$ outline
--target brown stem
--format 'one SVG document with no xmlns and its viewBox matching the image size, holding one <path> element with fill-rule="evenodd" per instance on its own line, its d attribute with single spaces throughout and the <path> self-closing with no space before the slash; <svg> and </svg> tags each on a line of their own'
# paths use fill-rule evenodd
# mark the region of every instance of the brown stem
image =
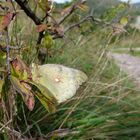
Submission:
<svg viewBox="0 0 140 140">
<path fill-rule="evenodd" d="M 26 0 L 14 0 L 20 5 L 21 9 L 23 9 L 27 16 L 28 16 L 33 20 L 36 25 L 42 24 L 41 23 L 41 19 L 36 16 L 35 14 L 28 5 L 29 4 L 24 1 Z"/>
</svg>

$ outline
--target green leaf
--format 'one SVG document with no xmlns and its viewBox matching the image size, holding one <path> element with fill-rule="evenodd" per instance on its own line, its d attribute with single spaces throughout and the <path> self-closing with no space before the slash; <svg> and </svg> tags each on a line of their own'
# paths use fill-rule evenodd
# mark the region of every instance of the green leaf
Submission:
<svg viewBox="0 0 140 140">
<path fill-rule="evenodd" d="M 52 36 L 46 33 L 46 34 L 42 42 L 42 46 L 43 48 L 47 48 L 48 49 L 53 47 L 54 43 Z"/>
<path fill-rule="evenodd" d="M 5 63 L 6 57 L 6 53 L 0 50 L 0 65 L 2 65 L 2 67 Z M 1 67 L 0 69 L 2 69 Z"/>
<path fill-rule="evenodd" d="M 47 0 L 39 0 L 38 3 L 39 7 L 45 12 L 47 12 L 51 10 L 51 5 L 49 1 Z"/>
<path fill-rule="evenodd" d="M 2 94 L 1 94 L 4 82 L 4 80 L 0 80 L 0 100 L 2 98 Z"/>
<path fill-rule="evenodd" d="M 40 84 L 38 84 L 34 82 L 30 82 L 33 86 L 33 90 L 35 93 L 35 95 L 46 109 L 49 113 L 52 113 L 56 111 L 56 109 L 55 105 L 57 104 L 57 100 L 55 98 L 47 88 Z"/>
<path fill-rule="evenodd" d="M 118 14 L 122 13 L 123 11 L 124 13 L 124 9 L 125 10 L 130 6 L 128 4 L 124 3 L 119 3 L 119 4 L 108 9 L 107 8 L 107 12 L 106 10 L 102 16 L 102 18 L 106 21 L 112 21 L 112 19 L 116 18 Z"/>
<path fill-rule="evenodd" d="M 126 26 L 128 23 L 128 17 L 122 17 L 120 20 L 120 24 L 124 26 Z"/>
<path fill-rule="evenodd" d="M 82 4 L 84 3 L 79 3 L 76 7 L 83 11 L 88 11 L 89 9 L 90 8 L 86 5 L 84 4 L 86 3 Z"/>
<path fill-rule="evenodd" d="M 11 74 L 16 77 L 20 79 L 21 81 L 21 79 L 24 80 L 31 79 L 31 73 L 30 68 L 19 58 L 21 57 L 18 57 L 14 59 L 11 63 Z"/>
</svg>

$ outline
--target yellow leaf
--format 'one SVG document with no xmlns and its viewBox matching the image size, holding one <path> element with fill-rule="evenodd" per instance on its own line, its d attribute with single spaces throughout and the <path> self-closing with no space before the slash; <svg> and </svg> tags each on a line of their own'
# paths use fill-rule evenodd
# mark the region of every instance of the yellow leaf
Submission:
<svg viewBox="0 0 140 140">
<path fill-rule="evenodd" d="M 44 48 L 47 48 L 48 49 L 53 47 L 54 43 L 52 36 L 48 34 L 47 33 L 43 39 L 42 44 L 43 49 Z"/>
<path fill-rule="evenodd" d="M 77 7 L 78 8 L 83 11 L 88 11 L 89 9 L 90 8 L 86 5 L 84 4 L 81 4 L 77 5 Z"/>
<path fill-rule="evenodd" d="M 52 1 L 50 0 L 39 0 L 38 3 L 39 7 L 45 12 L 50 12 L 52 8 Z"/>
<path fill-rule="evenodd" d="M 126 26 L 128 23 L 128 17 L 122 17 L 120 20 L 120 24 L 124 26 Z"/>
<path fill-rule="evenodd" d="M 4 82 L 4 80 L 0 80 L 0 100 L 2 95 L 1 94 Z"/>
</svg>

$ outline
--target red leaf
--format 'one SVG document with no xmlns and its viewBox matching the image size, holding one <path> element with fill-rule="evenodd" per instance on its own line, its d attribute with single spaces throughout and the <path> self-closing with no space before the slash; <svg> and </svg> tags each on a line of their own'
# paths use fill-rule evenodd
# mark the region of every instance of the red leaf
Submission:
<svg viewBox="0 0 140 140">
<path fill-rule="evenodd" d="M 70 13 L 71 9 L 71 7 L 66 7 L 66 8 L 62 10 L 61 15 L 63 16 L 69 13 Z"/>
<path fill-rule="evenodd" d="M 26 104 L 29 110 L 32 111 L 34 109 L 35 103 L 34 97 L 31 96 L 28 100 L 27 104 Z"/>
<path fill-rule="evenodd" d="M 31 90 L 31 88 L 29 84 L 23 81 L 21 81 L 17 78 L 11 75 L 10 82 L 11 80 L 11 83 L 17 92 L 20 93 L 23 99 L 23 100 L 30 111 L 32 111 L 35 105 L 35 101 L 34 96 Z"/>
<path fill-rule="evenodd" d="M 0 23 L 0 32 L 2 32 L 7 26 L 8 28 L 8 26 L 12 20 L 14 16 L 14 13 L 9 13 L 11 12 L 8 13 L 2 17 L 2 19 Z"/>
<path fill-rule="evenodd" d="M 37 26 L 36 30 L 37 32 L 41 32 L 47 29 L 49 27 L 45 24 L 41 24 Z"/>
<path fill-rule="evenodd" d="M 12 74 L 17 76 L 20 77 L 20 78 L 25 80 L 26 79 L 27 81 L 27 78 L 31 80 L 32 78 L 31 70 L 30 69 L 24 62 L 21 58 L 17 56 L 14 60 L 11 61 L 11 72 Z M 27 74 L 26 76 L 24 75 Z"/>
</svg>

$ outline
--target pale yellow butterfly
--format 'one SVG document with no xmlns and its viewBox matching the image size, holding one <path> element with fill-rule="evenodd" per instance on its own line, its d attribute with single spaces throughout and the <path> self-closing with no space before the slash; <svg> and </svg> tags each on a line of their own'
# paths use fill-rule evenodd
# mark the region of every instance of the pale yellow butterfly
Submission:
<svg viewBox="0 0 140 140">
<path fill-rule="evenodd" d="M 86 81 L 87 79 L 87 77 L 85 73 L 79 70 L 78 70 L 61 65 L 55 64 L 46 64 L 44 65 L 37 66 L 33 65 L 32 68 L 32 73 L 33 77 L 32 77 L 35 82 L 44 86 L 48 88 L 49 90 L 57 100 L 59 104 L 60 103 L 63 102 L 72 97 L 75 95 L 76 91 L 82 83 Z"/>
</svg>

